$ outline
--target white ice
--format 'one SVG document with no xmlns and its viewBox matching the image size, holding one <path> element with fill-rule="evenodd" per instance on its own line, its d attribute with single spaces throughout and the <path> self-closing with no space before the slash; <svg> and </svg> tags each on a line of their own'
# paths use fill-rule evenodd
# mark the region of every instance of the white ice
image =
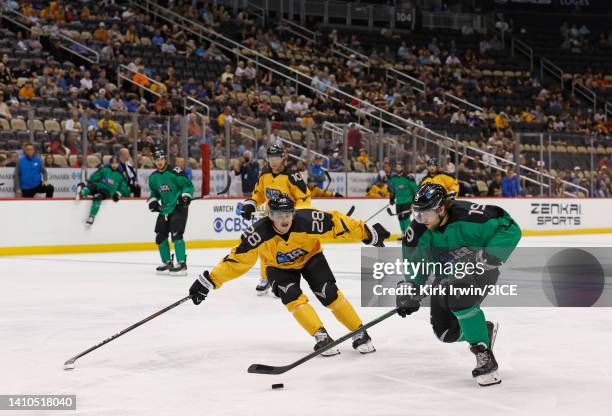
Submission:
<svg viewBox="0 0 612 416">
<path fill-rule="evenodd" d="M 213 265 L 228 249 L 189 250 L 190 277 L 158 277 L 152 272 L 159 260 L 156 252 L 32 256 L 0 258 L 0 394 L 77 394 L 77 415 L 356 415 L 572 415 L 604 416 L 612 413 L 612 313 L 606 308 L 572 309 L 538 308 L 485 308 L 486 317 L 499 321 L 501 325 L 495 348 L 503 384 L 480 389 L 470 375 L 475 360 L 465 344 L 441 344 L 432 333 L 426 308 L 406 319 L 393 317 L 370 330 L 378 352 L 362 357 L 346 343 L 341 347 L 342 355 L 329 358 L 319 357 L 281 376 L 248 374 L 246 370 L 251 363 L 280 365 L 289 363 L 310 352 L 313 342 L 276 298 L 255 296 L 258 269 L 212 293 L 201 306 L 186 303 L 77 361 L 75 371 L 63 371 L 62 364 L 67 359 L 185 295 L 196 273 Z M 359 245 L 326 245 L 325 252 L 344 294 L 352 300 L 365 322 L 385 312 L 378 308 L 359 308 Z M 524 238 L 522 245 L 612 245 L 612 235 Z M 346 331 L 302 285 L 333 337 Z M 72 414 L 76 412 L 13 412 L 17 414 Z M 272 383 L 285 383 L 284 390 L 271 390 Z"/>
</svg>

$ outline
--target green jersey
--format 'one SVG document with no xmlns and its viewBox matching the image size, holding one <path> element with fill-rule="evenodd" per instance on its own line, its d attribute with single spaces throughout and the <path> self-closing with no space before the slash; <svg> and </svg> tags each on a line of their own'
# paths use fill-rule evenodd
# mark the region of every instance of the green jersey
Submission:
<svg viewBox="0 0 612 416">
<path fill-rule="evenodd" d="M 427 261 L 436 262 L 441 261 L 454 253 L 460 252 L 466 248 L 478 249 L 483 248 L 489 258 L 493 257 L 501 262 L 505 262 L 517 245 L 521 237 L 521 232 L 520 228 L 506 211 L 499 207 L 490 205 L 484 205 L 467 201 L 453 201 L 448 211 L 448 220 L 446 224 L 432 231 L 428 230 L 423 224 L 413 221 L 404 236 L 402 244 L 404 258 L 412 262 Z M 412 275 L 406 274 L 407 280 L 411 279 L 418 284 L 422 284 L 426 281 L 428 276 L 422 272 Z"/>
<path fill-rule="evenodd" d="M 393 175 L 390 180 L 388 186 L 389 192 L 395 196 L 396 202 L 398 204 L 410 204 L 415 194 L 418 189 L 418 185 L 412 180 L 405 176 Z"/>
<path fill-rule="evenodd" d="M 184 195 L 193 196 L 194 189 L 194 185 L 185 175 L 183 170 L 178 167 L 172 168 L 168 167 L 163 171 L 157 170 L 150 175 L 149 179 L 150 197 L 147 202 L 157 200 L 161 205 L 161 215 L 168 215 L 173 212 L 177 204 L 178 199 Z"/>
<path fill-rule="evenodd" d="M 131 194 L 124 177 L 121 172 L 113 170 L 110 166 L 102 166 L 87 179 L 100 190 L 105 190 L 111 196 L 118 192 L 120 192 L 122 196 L 127 197 Z"/>
</svg>

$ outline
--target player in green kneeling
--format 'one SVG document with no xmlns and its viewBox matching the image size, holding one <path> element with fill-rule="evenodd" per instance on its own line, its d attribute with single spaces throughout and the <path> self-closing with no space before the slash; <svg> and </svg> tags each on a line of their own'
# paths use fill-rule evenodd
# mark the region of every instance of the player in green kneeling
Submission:
<svg viewBox="0 0 612 416">
<path fill-rule="evenodd" d="M 76 199 L 78 200 L 85 197 L 92 196 L 93 200 L 89 215 L 85 223 L 90 226 L 94 223 L 96 215 L 98 214 L 101 204 L 104 199 L 112 198 L 117 203 L 121 197 L 129 197 L 130 192 L 126 182 L 122 174 L 118 171 L 119 161 L 117 157 L 113 156 L 110 160 L 108 165 L 101 166 L 88 180 L 87 184 L 81 183 L 77 184 L 77 194 Z"/>
<path fill-rule="evenodd" d="M 388 187 L 390 194 L 390 205 L 396 204 L 396 211 L 400 225 L 402 236 L 405 232 L 410 224 L 411 204 L 414 196 L 418 189 L 418 185 L 409 176 L 405 175 L 403 166 L 401 163 L 397 163 L 395 169 L 395 173 L 389 181 Z"/>
<path fill-rule="evenodd" d="M 155 228 L 156 240 L 163 264 L 156 269 L 158 274 L 187 275 L 185 242 L 183 238 L 188 215 L 188 209 L 194 190 L 194 185 L 187 177 L 182 169 L 178 167 L 170 168 L 164 150 L 155 150 L 154 155 L 154 160 L 156 171 L 151 174 L 149 178 L 150 197 L 148 201 L 150 212 L 159 212 Z M 172 237 L 177 263 L 175 267 L 170 250 L 168 237 Z"/>
<path fill-rule="evenodd" d="M 459 294 L 451 289 L 480 288 L 495 284 L 500 274 L 499 268 L 509 257 L 521 238 L 521 230 L 509 214 L 500 207 L 451 199 L 440 184 L 427 183 L 419 188 L 412 202 L 413 220 L 404 236 L 402 245 L 404 258 L 412 262 L 437 262 L 445 267 L 436 269 L 432 286 L 436 289 L 445 289 L 445 293 L 436 293 L 431 296 L 430 320 L 435 334 L 441 341 L 449 343 L 463 341 L 470 343 L 470 351 L 476 356 L 477 364 L 472 373 L 478 384 L 484 386 L 502 383 L 497 371 L 498 365 L 492 351 L 498 325 L 486 320 L 480 305 L 486 295 L 479 294 L 477 289 Z M 398 283 L 398 288 L 405 293 L 397 293 L 396 300 L 400 316 L 404 317 L 418 310 L 423 297 L 418 288 L 427 281 L 428 276 L 423 273 L 406 274 L 406 280 Z M 460 262 L 463 271 L 470 272 L 461 277 L 458 272 Z M 454 266 L 455 274 L 448 274 L 448 264 Z M 469 262 L 473 265 L 469 271 L 466 266 Z"/>
</svg>

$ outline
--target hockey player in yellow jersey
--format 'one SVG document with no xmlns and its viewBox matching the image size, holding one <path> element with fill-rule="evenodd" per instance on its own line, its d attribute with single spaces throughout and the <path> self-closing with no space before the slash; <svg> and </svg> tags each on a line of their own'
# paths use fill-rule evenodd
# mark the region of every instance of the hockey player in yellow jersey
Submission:
<svg viewBox="0 0 612 416">
<path fill-rule="evenodd" d="M 448 174 L 442 171 L 438 170 L 437 164 L 437 160 L 434 158 L 430 158 L 427 162 L 427 166 L 428 174 L 420 181 L 419 186 L 421 186 L 426 183 L 433 183 L 438 184 L 445 188 L 450 197 L 455 197 L 459 195 L 459 184 L 457 180 Z"/>
<path fill-rule="evenodd" d="M 362 326 L 362 322 L 349 301 L 336 286 L 335 278 L 322 251 L 320 239 L 325 238 L 342 239 L 350 241 L 360 240 L 367 244 L 383 248 L 385 240 L 390 234 L 382 225 L 376 224 L 371 227 L 336 211 L 328 212 L 307 208 L 295 210 L 292 200 L 284 195 L 270 200 L 268 217 L 259 220 L 241 236 L 241 242 L 211 271 L 204 271 L 192 285 L 189 292 L 193 302 L 197 305 L 205 299 L 212 289 L 218 289 L 225 283 L 246 273 L 261 255 L 267 265 L 267 274 L 274 292 L 298 322 L 315 340 L 315 351 L 333 341 L 319 317 L 300 288 L 300 277 L 304 278 L 319 301 L 333 312 L 334 316 L 351 332 Z M 364 354 L 375 351 L 368 333 L 365 331 L 353 338 L 353 348 Z M 340 352 L 333 347 L 322 355 L 333 355 Z"/>
<path fill-rule="evenodd" d="M 282 146 L 276 145 L 272 145 L 266 151 L 268 162 L 268 166 L 264 168 L 256 184 L 253 192 L 251 198 L 245 200 L 241 214 L 243 218 L 250 220 L 259 206 L 263 204 L 267 204 L 270 199 L 275 196 L 286 195 L 293 201 L 296 208 L 306 207 L 310 206 L 310 200 L 311 194 L 304 179 L 300 173 L 289 168 L 285 165 L 284 150 Z M 261 278 L 256 288 L 258 295 L 262 295 L 266 293 L 270 287 L 270 284 L 265 273 L 266 265 L 261 261 Z"/>
<path fill-rule="evenodd" d="M 322 189 L 317 186 L 315 181 L 310 176 L 307 181 L 307 185 L 311 193 L 311 196 L 315 198 L 324 197 L 342 197 L 344 196 L 339 193 L 333 193 L 333 192 Z"/>
</svg>

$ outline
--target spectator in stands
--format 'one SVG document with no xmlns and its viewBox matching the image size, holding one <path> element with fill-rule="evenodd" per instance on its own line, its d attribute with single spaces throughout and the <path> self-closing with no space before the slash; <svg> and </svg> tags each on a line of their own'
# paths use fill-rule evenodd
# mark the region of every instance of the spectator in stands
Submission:
<svg viewBox="0 0 612 416">
<path fill-rule="evenodd" d="M 0 92 L 0 117 L 10 121 L 12 117 L 10 109 L 6 102 L 4 100 L 4 94 Z"/>
<path fill-rule="evenodd" d="M 345 170 L 344 163 L 342 159 L 341 160 L 339 152 L 338 150 L 334 150 L 331 155 L 329 165 L 329 171 L 332 172 L 341 172 Z"/>
<path fill-rule="evenodd" d="M 80 90 L 83 91 L 88 92 L 92 90 L 93 88 L 93 80 L 92 80 L 90 71 L 84 71 L 83 76 L 80 80 Z"/>
<path fill-rule="evenodd" d="M 362 144 L 361 143 L 361 133 L 359 129 L 355 123 L 349 123 L 348 127 L 347 138 L 347 145 L 351 147 L 356 151 L 361 148 Z M 354 155 L 348 155 L 351 156 L 356 156 Z"/>
<path fill-rule="evenodd" d="M 129 188 L 134 197 L 141 197 L 141 187 L 138 181 L 137 173 L 132 161 L 129 150 L 125 148 L 120 149 L 118 154 L 119 160 L 119 166 L 118 171 L 122 173 Z"/>
<path fill-rule="evenodd" d="M 175 161 L 175 166 L 181 168 L 184 172 L 185 176 L 191 181 L 193 180 L 193 172 L 191 167 L 186 165 L 186 160 L 182 157 L 177 157 Z"/>
<path fill-rule="evenodd" d="M 8 67 L 2 62 L 0 62 L 0 85 L 5 86 L 10 84 L 14 82 L 14 78 L 11 69 Z"/>
<path fill-rule="evenodd" d="M 59 165 L 55 163 L 55 160 L 52 154 L 46 154 L 44 157 L 44 167 L 47 168 L 60 167 Z"/>
<path fill-rule="evenodd" d="M 369 198 L 386 198 L 388 199 L 390 195 L 388 189 L 385 179 L 386 179 L 383 175 L 379 174 L 376 178 L 375 183 L 368 188 L 365 196 Z"/>
<path fill-rule="evenodd" d="M 93 35 L 94 39 L 98 41 L 105 42 L 109 41 L 112 38 L 106 28 L 106 26 L 104 22 L 100 22 L 97 29 L 95 30 Z"/>
<path fill-rule="evenodd" d="M 256 184 L 257 180 L 259 176 L 260 167 L 258 162 L 252 159 L 252 152 L 248 150 L 243 152 L 242 156 L 240 160 L 240 171 L 242 187 L 242 191 L 243 195 L 249 197 L 252 193 Z"/>
<path fill-rule="evenodd" d="M 550 196 L 560 197 L 565 196 L 565 189 L 566 191 L 565 185 L 562 180 L 562 179 L 559 174 L 556 174 L 553 182 L 551 185 L 549 195 L 550 193 Z"/>
<path fill-rule="evenodd" d="M 9 153 L 9 158 L 5 165 L 7 167 L 16 167 L 18 163 L 19 158 L 19 154 L 17 152 L 13 151 Z"/>
<path fill-rule="evenodd" d="M 78 118 L 78 111 L 74 110 L 73 109 L 70 113 L 71 118 L 69 119 L 65 122 L 64 131 L 67 132 L 72 132 L 78 134 L 82 133 L 82 127 Z"/>
<path fill-rule="evenodd" d="M 27 80 L 23 86 L 19 89 L 19 97 L 22 99 L 29 100 L 36 96 L 33 86 L 33 85 L 31 80 Z"/>
<path fill-rule="evenodd" d="M 323 160 L 321 156 L 317 155 L 314 159 L 314 163 L 309 164 L 309 173 L 308 178 L 314 181 L 318 187 L 322 189 L 324 187 L 324 183 L 326 179 L 326 175 L 325 174 L 326 170 L 323 166 Z"/>
<path fill-rule="evenodd" d="M 517 197 L 521 195 L 521 189 L 518 176 L 515 175 L 514 168 L 512 165 L 508 166 L 506 176 L 502 180 L 501 193 L 502 197 Z"/>
<path fill-rule="evenodd" d="M 494 178 L 490 183 L 488 187 L 487 197 L 488 196 L 501 197 L 502 175 L 500 171 L 496 171 L 494 177 Z"/>
<path fill-rule="evenodd" d="M 19 159 L 14 171 L 14 186 L 16 197 L 32 198 L 38 193 L 45 193 L 46 198 L 53 198 L 54 187 L 47 183 L 47 172 L 42 160 L 36 153 L 34 145 L 28 142 L 24 144 L 23 150 L 24 154 Z"/>
</svg>

